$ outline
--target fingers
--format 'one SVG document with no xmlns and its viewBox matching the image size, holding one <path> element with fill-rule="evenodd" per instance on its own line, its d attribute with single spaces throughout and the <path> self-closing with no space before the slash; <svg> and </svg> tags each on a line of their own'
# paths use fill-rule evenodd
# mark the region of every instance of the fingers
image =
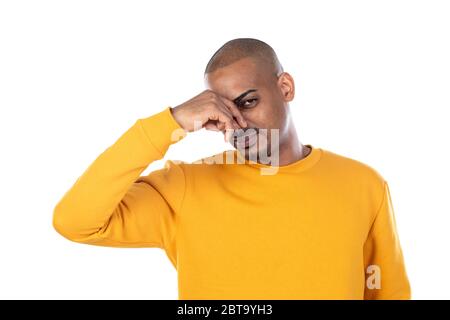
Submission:
<svg viewBox="0 0 450 320">
<path fill-rule="evenodd" d="M 226 106 L 222 105 L 220 105 L 221 111 L 229 117 L 233 128 L 235 129 L 239 129 L 241 128 L 239 124 L 235 119 L 232 113 Z"/>
<path fill-rule="evenodd" d="M 208 91 L 205 95 L 210 103 L 210 107 L 208 113 L 208 118 L 203 126 L 208 130 L 219 131 L 225 131 L 225 141 L 230 142 L 233 135 L 234 131 L 242 128 L 247 127 L 247 123 L 245 119 L 242 114 L 233 102 L 213 92 Z"/>
<path fill-rule="evenodd" d="M 221 130 L 217 127 L 217 123 L 211 121 L 207 121 L 209 122 L 205 123 L 204 128 L 207 130 L 215 131 L 219 131 Z"/>
<path fill-rule="evenodd" d="M 239 126 L 230 114 L 228 114 L 225 112 L 219 112 L 218 116 L 218 120 L 219 122 L 218 127 L 222 130 L 226 129 L 225 130 L 225 134 L 224 141 L 229 142 L 232 136 L 235 129 L 239 129 Z"/>
<path fill-rule="evenodd" d="M 225 136 L 224 138 L 227 143 L 233 134 L 234 130 L 240 128 L 236 121 L 234 120 L 232 114 L 226 107 L 214 105 L 211 110 L 209 116 L 209 120 L 205 122 L 204 127 L 207 129 L 215 131 L 221 131 L 225 130 Z"/>
<path fill-rule="evenodd" d="M 226 108 L 230 111 L 234 118 L 236 118 L 239 125 L 243 128 L 247 126 L 247 123 L 245 119 L 242 114 L 233 102 L 224 97 L 219 96 L 220 99 L 223 103 Z"/>
</svg>

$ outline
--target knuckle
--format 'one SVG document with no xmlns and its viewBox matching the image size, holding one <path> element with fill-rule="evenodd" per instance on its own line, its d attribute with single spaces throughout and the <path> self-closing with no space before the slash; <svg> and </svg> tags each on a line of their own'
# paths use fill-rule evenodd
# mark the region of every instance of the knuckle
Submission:
<svg viewBox="0 0 450 320">
<path fill-rule="evenodd" d="M 209 89 L 205 91 L 207 92 L 205 93 L 207 97 L 211 99 L 215 99 L 216 97 L 215 91 L 214 93 L 213 91 Z"/>
</svg>

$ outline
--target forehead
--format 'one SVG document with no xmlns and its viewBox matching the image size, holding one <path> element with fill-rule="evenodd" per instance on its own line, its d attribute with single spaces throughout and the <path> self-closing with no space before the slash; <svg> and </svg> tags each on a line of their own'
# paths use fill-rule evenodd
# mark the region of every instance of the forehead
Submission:
<svg viewBox="0 0 450 320">
<path fill-rule="evenodd" d="M 252 88 L 259 89 L 265 85 L 264 81 L 263 72 L 251 58 L 243 58 L 225 67 L 216 70 L 210 73 L 205 76 L 205 86 L 209 89 L 231 100 L 232 100 L 245 91 Z"/>
</svg>

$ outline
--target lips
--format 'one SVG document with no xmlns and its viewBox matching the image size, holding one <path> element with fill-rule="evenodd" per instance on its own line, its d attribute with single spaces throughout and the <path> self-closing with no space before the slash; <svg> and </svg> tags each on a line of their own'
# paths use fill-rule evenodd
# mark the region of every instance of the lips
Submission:
<svg viewBox="0 0 450 320">
<path fill-rule="evenodd" d="M 238 138 L 236 142 L 236 146 L 239 148 L 247 148 L 254 145 L 257 141 L 257 134 L 253 134 L 251 135 Z"/>
<path fill-rule="evenodd" d="M 233 142 L 236 148 L 242 149 L 251 147 L 252 146 L 257 143 L 258 137 L 258 130 L 256 129 L 249 129 L 251 130 L 246 130 L 244 133 L 238 134 L 233 137 Z"/>
</svg>

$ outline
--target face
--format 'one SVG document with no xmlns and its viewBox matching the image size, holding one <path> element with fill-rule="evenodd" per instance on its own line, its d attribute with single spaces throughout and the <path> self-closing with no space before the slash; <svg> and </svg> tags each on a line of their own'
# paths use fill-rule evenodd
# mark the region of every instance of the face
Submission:
<svg viewBox="0 0 450 320">
<path fill-rule="evenodd" d="M 289 122 L 288 103 L 294 96 L 294 83 L 292 78 L 286 71 L 277 77 L 263 67 L 257 65 L 252 58 L 245 58 L 205 75 L 205 84 L 207 88 L 234 102 L 247 122 L 247 127 L 234 132 L 234 139 L 230 142 L 248 159 L 258 159 L 263 155 L 270 156 L 272 150 L 283 147 L 289 138 L 288 131 Z"/>
</svg>

